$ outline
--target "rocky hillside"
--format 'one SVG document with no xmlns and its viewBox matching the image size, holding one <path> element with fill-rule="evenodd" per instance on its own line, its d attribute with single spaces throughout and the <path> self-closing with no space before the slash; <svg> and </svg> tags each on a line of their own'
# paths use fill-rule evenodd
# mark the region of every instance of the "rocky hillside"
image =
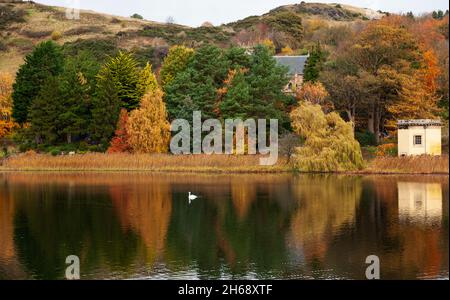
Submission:
<svg viewBox="0 0 450 300">
<path fill-rule="evenodd" d="M 314 32 L 322 28 L 355 22 L 365 22 L 373 18 L 380 18 L 381 14 L 373 11 L 335 4 L 326 4 L 304 3 L 279 7 L 261 16 L 254 16 L 228 24 L 214 27 L 209 24 L 195 28 L 172 24 L 164 24 L 150 21 L 107 15 L 89 11 L 81 11 L 79 20 L 66 19 L 65 8 L 47 6 L 31 2 L 0 1 L 0 70 L 14 74 L 26 55 L 37 43 L 50 38 L 64 46 L 64 51 L 73 52 L 88 48 L 96 53 L 100 60 L 120 49 L 132 50 L 141 61 L 150 60 L 157 68 L 169 47 L 174 44 L 183 44 L 193 47 L 209 42 L 225 47 L 232 45 L 251 46 L 265 39 L 271 39 L 279 50 L 287 45 L 296 50 L 305 48 L 314 36 Z"/>
</svg>

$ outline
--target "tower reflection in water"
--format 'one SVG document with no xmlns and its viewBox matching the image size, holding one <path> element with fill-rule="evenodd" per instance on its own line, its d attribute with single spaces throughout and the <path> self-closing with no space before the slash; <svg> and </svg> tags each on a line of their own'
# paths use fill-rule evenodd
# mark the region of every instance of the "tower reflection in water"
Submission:
<svg viewBox="0 0 450 300">
<path fill-rule="evenodd" d="M 397 182 L 398 192 L 398 204 L 400 221 L 405 221 L 421 223 L 439 223 L 442 219 L 442 187 L 440 183 L 412 182 Z"/>
</svg>

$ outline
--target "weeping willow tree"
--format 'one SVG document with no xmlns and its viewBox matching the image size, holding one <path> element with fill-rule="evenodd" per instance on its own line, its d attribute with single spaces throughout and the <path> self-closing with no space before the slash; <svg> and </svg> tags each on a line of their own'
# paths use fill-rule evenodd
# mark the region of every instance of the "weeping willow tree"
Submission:
<svg viewBox="0 0 450 300">
<path fill-rule="evenodd" d="M 315 105 L 305 101 L 299 107 L 292 111 L 291 118 L 293 128 L 305 141 L 303 146 L 296 149 L 293 161 L 294 166 L 297 170 L 305 172 L 349 171 L 363 168 L 363 160 L 359 143 L 355 140 L 351 123 L 347 123 L 335 112 L 325 114 L 319 105 Z"/>
</svg>

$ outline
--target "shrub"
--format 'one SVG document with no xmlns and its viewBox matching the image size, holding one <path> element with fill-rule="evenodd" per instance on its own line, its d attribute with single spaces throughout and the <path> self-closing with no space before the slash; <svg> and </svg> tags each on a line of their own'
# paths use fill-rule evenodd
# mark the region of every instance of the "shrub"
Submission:
<svg viewBox="0 0 450 300">
<path fill-rule="evenodd" d="M 136 13 L 132 15 L 131 14 L 131 18 L 142 20 L 143 20 L 143 17 L 140 15 Z"/>
<path fill-rule="evenodd" d="M 51 36 L 52 40 L 56 41 L 62 38 L 62 33 L 60 31 L 56 31 L 56 30 L 52 32 Z"/>
<path fill-rule="evenodd" d="M 372 146 L 376 145 L 376 141 L 375 136 L 374 134 L 368 131 L 362 131 L 364 132 L 358 131 L 355 134 L 356 141 L 357 140 L 360 144 L 360 145 L 364 147 L 367 146 Z"/>
<path fill-rule="evenodd" d="M 397 144 L 391 143 L 389 144 L 384 144 L 377 147 L 376 156 L 382 157 L 383 156 L 391 156 L 393 157 L 398 155 L 398 153 Z"/>
<path fill-rule="evenodd" d="M 49 152 L 52 156 L 56 156 L 60 154 L 61 153 L 60 149 L 56 148 L 51 148 L 49 151 Z"/>
</svg>

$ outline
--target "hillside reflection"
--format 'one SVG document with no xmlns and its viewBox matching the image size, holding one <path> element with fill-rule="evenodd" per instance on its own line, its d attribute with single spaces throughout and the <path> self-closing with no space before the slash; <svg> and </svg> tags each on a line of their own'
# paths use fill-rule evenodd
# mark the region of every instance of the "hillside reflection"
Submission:
<svg viewBox="0 0 450 300">
<path fill-rule="evenodd" d="M 294 176 L 289 174 L 271 175 L 218 175 L 119 173 L 98 174 L 10 173 L 0 175 L 0 279 L 29 278 L 63 279 L 66 255 L 76 254 L 81 258 L 81 278 L 347 278 L 364 279 L 365 257 L 374 253 L 380 257 L 383 279 L 398 279 L 448 277 L 448 177 L 338 176 Z M 189 204 L 187 197 L 189 191 L 201 197 Z"/>
</svg>

